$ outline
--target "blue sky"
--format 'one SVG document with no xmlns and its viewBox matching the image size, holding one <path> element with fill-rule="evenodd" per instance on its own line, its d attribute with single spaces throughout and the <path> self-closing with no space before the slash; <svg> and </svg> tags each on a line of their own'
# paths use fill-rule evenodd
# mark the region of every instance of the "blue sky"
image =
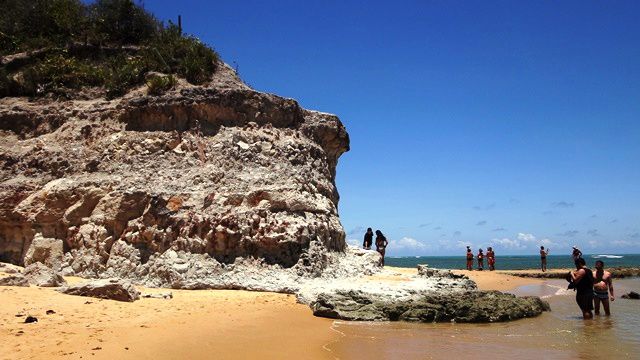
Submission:
<svg viewBox="0 0 640 360">
<path fill-rule="evenodd" d="M 640 253 L 640 14 L 640 2 L 634 1 L 344 1 L 146 1 L 143 5 L 164 21 L 182 15 L 184 29 L 214 47 L 226 62 L 239 69 L 240 76 L 255 89 L 297 99 L 306 108 L 334 113 L 341 117 L 351 137 L 351 150 L 340 159 L 337 178 L 341 219 L 351 241 L 360 243 L 364 227 L 380 228 L 391 241 L 389 255 L 443 255 L 460 253 L 468 243 L 475 248 L 493 246 L 499 254 L 530 254 L 542 243 L 556 254 L 568 253 L 574 243 L 588 253 Z"/>
</svg>

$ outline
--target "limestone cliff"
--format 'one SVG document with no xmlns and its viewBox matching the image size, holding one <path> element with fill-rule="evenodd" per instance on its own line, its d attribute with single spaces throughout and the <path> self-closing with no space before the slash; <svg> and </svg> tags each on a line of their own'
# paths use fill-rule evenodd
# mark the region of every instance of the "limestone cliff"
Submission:
<svg viewBox="0 0 640 360">
<path fill-rule="evenodd" d="M 222 64 L 211 81 L 203 86 L 195 86 L 182 81 L 172 90 L 160 96 L 148 96 L 144 85 L 121 98 L 110 100 L 84 95 L 72 100 L 0 98 L 0 261 L 22 264 L 36 234 L 63 242 L 64 256 L 61 264 L 64 273 L 99 277 L 107 271 L 123 276 L 154 267 L 159 258 L 184 258 L 180 264 L 190 263 L 188 258 L 198 255 L 203 258 L 193 266 L 221 267 L 251 258 L 260 263 L 318 271 L 318 256 L 324 251 L 339 252 L 345 249 L 345 234 L 338 218 L 338 192 L 335 185 L 336 166 L 340 155 L 349 150 L 349 137 L 337 116 L 303 109 L 296 101 L 252 90 L 240 81 L 228 66 Z M 308 251 L 311 245 L 323 249 L 314 255 Z"/>
</svg>

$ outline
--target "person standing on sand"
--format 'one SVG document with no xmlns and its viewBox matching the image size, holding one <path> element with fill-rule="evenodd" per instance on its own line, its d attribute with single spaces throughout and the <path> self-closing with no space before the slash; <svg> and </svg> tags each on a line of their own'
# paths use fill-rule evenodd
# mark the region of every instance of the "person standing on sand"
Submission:
<svg viewBox="0 0 640 360">
<path fill-rule="evenodd" d="M 593 319 L 593 291 L 594 287 L 593 274 L 591 270 L 586 265 L 586 261 L 582 258 L 578 258 L 575 262 L 576 270 L 571 272 L 570 275 L 576 290 L 576 301 L 581 310 L 583 315 L 583 319 Z"/>
<path fill-rule="evenodd" d="M 598 259 L 595 263 L 595 269 L 593 272 L 594 303 L 595 315 L 600 315 L 600 303 L 602 303 L 606 315 L 610 316 L 610 307 L 609 298 L 612 303 L 615 299 L 612 281 L 612 276 L 610 272 L 604 270 L 604 262 Z"/>
<path fill-rule="evenodd" d="M 495 254 L 492 248 L 493 247 L 488 247 L 486 255 L 488 262 L 490 272 L 495 270 Z"/>
<path fill-rule="evenodd" d="M 368 228 L 364 236 L 363 247 L 364 249 L 369 250 L 370 250 L 373 242 L 373 232 L 371 228 Z"/>
<path fill-rule="evenodd" d="M 572 256 L 574 263 L 577 259 L 582 258 L 582 252 L 576 247 L 578 246 L 573 246 Z"/>
<path fill-rule="evenodd" d="M 473 263 L 473 259 L 474 257 L 471 249 L 470 246 L 467 246 L 466 259 L 466 266 L 468 271 L 472 271 Z"/>
<path fill-rule="evenodd" d="M 479 249 L 479 251 L 477 255 L 478 266 L 478 270 L 483 270 L 484 258 L 483 250 L 481 249 Z"/>
<path fill-rule="evenodd" d="M 385 264 L 385 250 L 388 244 L 388 242 L 386 238 L 380 230 L 376 230 L 376 249 L 381 255 L 381 265 L 384 266 Z"/>
<path fill-rule="evenodd" d="M 549 248 L 545 250 L 544 246 L 541 246 L 540 249 L 541 269 L 542 272 L 545 272 L 547 269 L 547 260 L 546 258 L 549 252 Z"/>
</svg>

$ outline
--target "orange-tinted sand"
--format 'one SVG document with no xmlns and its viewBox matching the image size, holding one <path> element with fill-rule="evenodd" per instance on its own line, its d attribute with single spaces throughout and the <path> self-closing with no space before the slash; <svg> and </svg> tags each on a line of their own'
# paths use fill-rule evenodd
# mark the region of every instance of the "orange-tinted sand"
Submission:
<svg viewBox="0 0 640 360">
<path fill-rule="evenodd" d="M 54 358 L 91 359 L 174 359 L 178 358 L 201 359 L 248 359 L 252 358 L 305 359 L 334 359 L 333 355 L 326 345 L 336 341 L 341 335 L 332 329 L 333 320 L 314 317 L 307 306 L 296 303 L 295 297 L 290 295 L 230 290 L 196 290 L 140 289 L 144 293 L 173 292 L 173 299 L 142 299 L 132 303 L 128 303 L 60 294 L 53 289 L 32 287 L 0 287 L 0 359 L 50 359 Z M 474 272 L 467 274 L 483 289 L 507 290 L 522 285 L 536 283 L 543 280 L 513 277 L 495 272 Z M 368 277 L 363 281 L 406 281 L 406 277 L 416 273 L 416 269 L 388 268 L 383 274 Z M 38 323 L 25 324 L 24 320 L 27 315 L 38 317 Z M 71 284 L 82 280 L 77 278 L 66 278 Z M 56 314 L 46 315 L 46 310 L 54 310 Z"/>
<path fill-rule="evenodd" d="M 226 290 L 197 291 L 173 290 L 173 299 L 142 299 L 132 303 L 128 303 L 60 294 L 52 289 L 38 288 L 0 287 L 0 359 L 50 359 L 54 358 L 91 359 L 170 359 L 185 358 L 194 359 L 265 358 L 298 359 L 302 358 L 333 359 L 330 352 L 322 347 L 336 339 L 340 335 L 331 329 L 332 320 L 314 317 L 309 307 L 297 303 L 293 295 Z M 39 322 L 30 324 L 23 323 L 26 315 L 36 316 Z M 143 292 L 165 292 L 170 290 L 160 289 L 143 289 Z M 45 315 L 50 308 L 55 314 Z M 16 318 L 17 313 L 25 316 Z"/>
</svg>

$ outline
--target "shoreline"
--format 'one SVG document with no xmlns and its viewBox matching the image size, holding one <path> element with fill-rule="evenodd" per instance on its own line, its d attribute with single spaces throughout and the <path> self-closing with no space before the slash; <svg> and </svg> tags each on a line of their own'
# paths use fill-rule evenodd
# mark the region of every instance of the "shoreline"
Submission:
<svg viewBox="0 0 640 360">
<path fill-rule="evenodd" d="M 287 359 L 299 358 L 332 359 L 331 345 L 342 337 L 334 328 L 334 320 L 315 316 L 307 305 L 297 303 L 295 295 L 237 290 L 181 290 L 137 287 L 143 294 L 172 292 L 173 299 L 143 299 L 130 303 L 61 294 L 54 289 L 33 287 L 0 287 L 3 305 L 0 309 L 0 351 L 11 359 L 17 358 L 47 359 L 64 357 L 105 359 L 116 358 L 175 358 L 184 357 L 203 359 L 213 356 L 224 358 L 250 358 L 261 357 Z M 453 271 L 468 276 L 477 283 L 479 290 L 513 290 L 520 286 L 543 283 L 544 279 L 524 278 L 490 271 Z M 417 269 L 387 267 L 378 273 L 361 279 L 366 282 L 402 282 L 417 273 Z M 25 324 L 24 320 L 27 315 L 38 317 L 38 323 Z M 77 277 L 65 277 L 71 285 L 84 280 Z M 47 315 L 46 310 L 54 310 L 55 314 Z"/>
</svg>

